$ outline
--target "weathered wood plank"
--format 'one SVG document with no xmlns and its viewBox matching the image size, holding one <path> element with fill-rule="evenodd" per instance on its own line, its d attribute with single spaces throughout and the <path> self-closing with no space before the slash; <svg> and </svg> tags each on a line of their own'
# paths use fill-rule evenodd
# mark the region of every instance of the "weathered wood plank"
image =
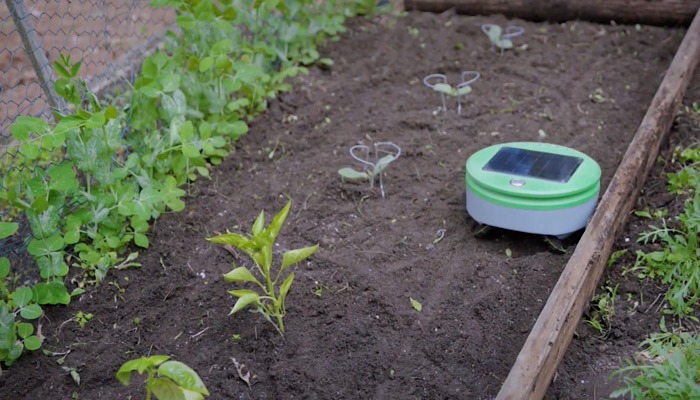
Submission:
<svg viewBox="0 0 700 400">
<path fill-rule="evenodd" d="M 688 25 L 692 20 L 696 10 L 700 7 L 700 0 L 404 0 L 404 5 L 407 10 L 416 10 L 436 12 L 441 12 L 451 9 L 455 9 L 457 13 L 472 15 L 504 14 L 509 17 L 514 17 L 536 21 L 554 21 L 558 22 L 577 19 L 608 23 L 613 20 L 619 23 L 639 23 L 653 25 Z"/>
<path fill-rule="evenodd" d="M 638 197 L 644 181 L 657 157 L 661 144 L 668 136 L 669 130 L 685 91 L 700 59 L 700 11 L 698 11 L 677 52 L 614 176 L 572 256 L 568 262 L 526 341 L 498 395 L 497 400 L 539 399 L 543 397 L 572 338 L 586 306 L 592 297 L 602 275 L 616 237 L 620 234 Z"/>
</svg>

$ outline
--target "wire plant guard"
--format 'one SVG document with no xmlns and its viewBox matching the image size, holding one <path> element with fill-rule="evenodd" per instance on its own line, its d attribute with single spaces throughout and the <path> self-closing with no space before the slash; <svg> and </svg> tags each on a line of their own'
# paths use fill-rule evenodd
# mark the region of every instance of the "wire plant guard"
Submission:
<svg viewBox="0 0 700 400">
<path fill-rule="evenodd" d="M 386 197 L 383 184 L 383 172 L 389 164 L 396 160 L 401 155 L 401 150 L 399 146 L 392 142 L 377 142 L 373 144 L 373 152 L 368 145 L 361 144 L 352 146 L 349 150 L 351 157 L 363 165 L 363 171 L 358 171 L 349 167 L 341 168 L 338 172 L 342 178 L 353 181 L 360 180 L 370 180 L 370 190 L 374 187 L 375 178 L 379 176 L 379 185 L 382 197 Z"/>
<path fill-rule="evenodd" d="M 458 105 L 457 110 L 461 116 L 462 104 L 462 97 L 470 93 L 472 89 L 470 85 L 480 78 L 480 73 L 476 71 L 462 71 L 460 82 L 456 87 L 452 87 L 447 81 L 446 75 L 442 74 L 432 74 L 425 77 L 423 81 L 426 86 L 440 93 L 442 102 L 441 111 L 446 113 L 447 109 L 447 104 L 446 96 L 456 97 Z"/>
</svg>

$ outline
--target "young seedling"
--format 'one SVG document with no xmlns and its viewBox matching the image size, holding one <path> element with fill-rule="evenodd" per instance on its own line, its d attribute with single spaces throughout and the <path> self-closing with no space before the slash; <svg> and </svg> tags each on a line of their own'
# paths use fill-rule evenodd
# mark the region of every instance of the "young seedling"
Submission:
<svg viewBox="0 0 700 400">
<path fill-rule="evenodd" d="M 511 39 L 523 35 L 525 31 L 523 27 L 511 25 L 507 26 L 504 32 L 500 26 L 495 24 L 485 24 L 481 26 L 482 31 L 486 34 L 493 45 L 500 50 L 502 55 L 504 50 L 513 48 L 513 43 Z"/>
<path fill-rule="evenodd" d="M 399 146 L 391 142 L 378 142 L 373 144 L 374 150 L 374 161 L 370 161 L 370 150 L 369 146 L 363 145 L 356 145 L 351 147 L 349 151 L 350 155 L 364 166 L 364 170 L 359 171 L 349 167 L 341 168 L 338 172 L 342 178 L 353 181 L 360 180 L 370 180 L 370 189 L 373 189 L 375 178 L 379 176 L 379 184 L 382 197 L 386 197 L 383 185 L 383 172 L 389 164 L 398 158 L 401 154 L 401 150 Z M 380 157 L 380 153 L 385 155 Z"/>
<path fill-rule="evenodd" d="M 134 370 L 140 374 L 147 373 L 146 390 L 146 400 L 151 400 L 153 394 L 159 400 L 203 400 L 205 396 L 209 396 L 209 392 L 196 372 L 182 362 L 176 361 L 169 361 L 170 357 L 162 355 L 156 355 L 148 357 L 142 357 L 138 359 L 128 361 L 121 366 L 116 375 L 117 379 L 127 387 L 130 382 L 131 374 Z"/>
<path fill-rule="evenodd" d="M 442 74 L 432 74 L 425 77 L 423 81 L 426 86 L 441 94 L 442 105 L 441 109 L 444 113 L 447 111 L 446 96 L 455 97 L 457 98 L 458 106 L 458 114 L 461 114 L 462 104 L 462 97 L 468 94 L 472 91 L 471 84 L 480 78 L 480 74 L 475 71 L 462 71 L 460 83 L 455 87 L 451 86 L 447 81 L 446 75 Z"/>
<path fill-rule="evenodd" d="M 273 219 L 267 228 L 264 227 L 265 223 L 264 211 L 260 213 L 252 227 L 252 235 L 243 235 L 229 232 L 212 238 L 208 238 L 209 242 L 237 248 L 247 254 L 253 261 L 258 272 L 264 279 L 264 284 L 253 275 L 245 266 L 236 267 L 223 276 L 227 282 L 242 283 L 251 283 L 256 286 L 256 290 L 244 289 L 233 290 L 228 292 L 238 299 L 232 309 L 229 315 L 233 314 L 247 307 L 251 307 L 253 312 L 260 313 L 269 322 L 274 325 L 280 334 L 284 334 L 284 326 L 283 319 L 286 313 L 285 302 L 294 278 L 293 271 L 279 284 L 283 272 L 291 266 L 300 262 L 314 254 L 318 249 L 318 244 L 312 246 L 284 252 L 282 256 L 282 263 L 276 273 L 272 270 L 272 253 L 276 238 L 286 219 L 292 202 L 288 202 L 285 206 Z"/>
</svg>

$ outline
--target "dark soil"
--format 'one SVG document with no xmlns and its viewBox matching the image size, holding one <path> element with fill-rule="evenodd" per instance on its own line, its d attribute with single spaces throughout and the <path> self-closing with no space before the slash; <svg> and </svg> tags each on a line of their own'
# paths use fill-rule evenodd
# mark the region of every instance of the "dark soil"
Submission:
<svg viewBox="0 0 700 400">
<path fill-rule="evenodd" d="M 298 89 L 272 102 L 269 111 L 255 121 L 233 155 L 207 179 L 192 185 L 186 211 L 162 216 L 151 231 L 151 248 L 141 254 L 142 269 L 112 272 L 108 280 L 66 308 L 50 309 L 42 323 L 46 351 L 68 354 L 63 358 L 35 353 L 26 355 L 0 377 L 0 398 L 9 399 L 102 399 L 143 398 L 141 380 L 125 388 L 113 376 L 123 362 L 142 355 L 167 354 L 197 370 L 215 399 L 490 399 L 497 393 L 573 249 L 575 240 L 569 240 L 567 254 L 553 254 L 539 237 L 502 231 L 485 240 L 474 239 L 465 209 L 464 164 L 469 155 L 486 146 L 511 141 L 545 141 L 573 147 L 597 159 L 603 170 L 602 188 L 606 187 L 644 114 L 682 38 L 683 30 L 570 22 L 566 24 L 538 24 L 504 19 L 411 13 L 404 18 L 385 17 L 353 21 L 349 33 L 323 51 L 336 61 L 331 70 L 315 70 L 297 81 Z M 245 313 L 227 316 L 235 300 L 226 292 L 236 287 L 220 277 L 234 265 L 251 265 L 246 259 L 204 240 L 227 229 L 247 231 L 261 209 L 272 216 L 291 197 L 294 206 L 279 240 L 279 251 L 320 243 L 320 252 L 294 270 L 296 277 L 288 303 L 284 338 L 257 314 Z M 553 399 L 602 399 L 609 391 L 608 375 L 658 323 L 660 314 L 646 311 L 661 289 L 631 280 L 618 293 L 644 299 L 631 314 L 623 300 L 611 334 L 602 339 L 583 322 L 546 397 Z M 391 140 L 402 146 L 402 155 L 384 174 L 385 198 L 365 184 L 342 183 L 335 171 L 353 164 L 347 149 L 354 144 Z M 459 116 L 452 104 L 446 114 L 434 113 L 440 103 L 439 95 L 424 86 L 421 79 L 431 73 L 445 73 L 454 84 L 465 69 L 482 73 Z M 488 23 L 524 25 L 527 35 L 514 41 L 528 49 L 500 53 L 491 48 L 479 25 Z M 639 207 L 666 204 L 660 168 L 646 190 Z M 629 248 L 646 222 L 634 220 L 618 244 Z M 83 329 L 70 319 L 78 310 L 96 315 Z M 252 376 L 250 387 L 238 376 L 233 359 L 244 364 Z M 76 369 L 81 379 L 78 386 L 64 367 Z M 412 309 L 409 296 L 423 304 L 422 312 Z M 619 271 L 613 270 L 607 278 L 618 279 Z"/>
</svg>

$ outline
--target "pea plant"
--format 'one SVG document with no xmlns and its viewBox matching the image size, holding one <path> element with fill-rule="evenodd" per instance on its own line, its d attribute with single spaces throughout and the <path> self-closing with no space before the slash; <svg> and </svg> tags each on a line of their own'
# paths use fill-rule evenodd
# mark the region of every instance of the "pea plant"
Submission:
<svg viewBox="0 0 700 400">
<path fill-rule="evenodd" d="M 380 190 L 382 197 L 385 197 L 383 181 L 383 171 L 394 161 L 400 156 L 401 150 L 399 146 L 391 142 L 378 142 L 373 144 L 374 150 L 374 159 L 372 161 L 369 146 L 360 144 L 351 147 L 349 151 L 351 157 L 362 164 L 364 168 L 359 171 L 349 167 L 341 168 L 338 172 L 342 179 L 353 181 L 365 180 L 369 180 L 370 184 L 370 189 L 373 189 L 376 178 L 378 177 Z M 380 157 L 381 153 L 385 155 Z"/>
<path fill-rule="evenodd" d="M 206 239 L 210 242 L 239 249 L 249 256 L 253 261 L 257 274 L 262 280 L 255 276 L 251 270 L 244 266 L 235 267 L 223 277 L 227 282 L 252 284 L 255 289 L 238 289 L 229 291 L 237 300 L 229 315 L 234 314 L 247 307 L 252 308 L 252 312 L 259 313 L 276 328 L 280 335 L 284 333 L 285 328 L 283 319 L 286 313 L 286 299 L 294 279 L 294 273 L 290 272 L 282 281 L 284 273 L 290 267 L 308 258 L 318 250 L 318 244 L 298 249 L 285 251 L 282 255 L 281 265 L 274 272 L 273 267 L 273 250 L 277 236 L 285 222 L 292 203 L 288 202 L 279 213 L 275 215 L 269 225 L 265 228 L 265 218 L 264 211 L 259 214 L 252 226 L 251 235 L 244 235 L 230 232 Z"/>
<path fill-rule="evenodd" d="M 446 75 L 442 74 L 432 74 L 425 77 L 423 81 L 426 86 L 439 93 L 440 93 L 442 105 L 440 109 L 443 113 L 447 111 L 447 104 L 446 97 L 452 97 L 457 99 L 458 108 L 457 106 L 458 114 L 461 114 L 462 108 L 462 98 L 467 94 L 471 93 L 472 89 L 471 84 L 478 80 L 480 76 L 479 72 L 475 71 L 462 71 L 461 76 L 460 83 L 454 87 L 448 83 Z"/>
<path fill-rule="evenodd" d="M 147 373 L 146 388 L 146 400 L 151 400 L 153 395 L 157 400 L 203 400 L 205 396 L 209 396 L 208 390 L 197 373 L 187 365 L 179 361 L 169 360 L 170 356 L 158 355 L 143 357 L 125 362 L 119 369 L 116 375 L 117 379 L 127 387 L 130 383 L 132 372 Z"/>
<path fill-rule="evenodd" d="M 482 32 L 486 34 L 494 47 L 500 50 L 502 55 L 505 50 L 513 48 L 513 43 L 511 39 L 520 36 L 524 34 L 524 28 L 514 25 L 510 25 L 503 29 L 498 25 L 494 24 L 485 24 L 481 26 Z"/>
</svg>

